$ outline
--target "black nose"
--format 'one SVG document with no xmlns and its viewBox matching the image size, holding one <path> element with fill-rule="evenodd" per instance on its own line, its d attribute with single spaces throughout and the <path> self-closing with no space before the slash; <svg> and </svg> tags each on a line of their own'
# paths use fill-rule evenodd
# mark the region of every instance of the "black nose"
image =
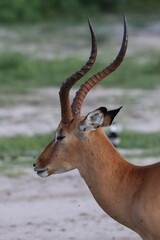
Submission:
<svg viewBox="0 0 160 240">
<path fill-rule="evenodd" d="M 33 166 L 34 167 L 37 165 L 34 163 Z"/>
</svg>

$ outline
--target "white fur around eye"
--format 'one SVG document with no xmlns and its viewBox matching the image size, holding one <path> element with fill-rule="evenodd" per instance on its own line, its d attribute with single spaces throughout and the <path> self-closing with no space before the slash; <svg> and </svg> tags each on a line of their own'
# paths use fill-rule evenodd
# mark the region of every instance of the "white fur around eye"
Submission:
<svg viewBox="0 0 160 240">
<path fill-rule="evenodd" d="M 55 142 L 57 142 L 58 133 L 56 131 L 55 138 Z"/>
</svg>

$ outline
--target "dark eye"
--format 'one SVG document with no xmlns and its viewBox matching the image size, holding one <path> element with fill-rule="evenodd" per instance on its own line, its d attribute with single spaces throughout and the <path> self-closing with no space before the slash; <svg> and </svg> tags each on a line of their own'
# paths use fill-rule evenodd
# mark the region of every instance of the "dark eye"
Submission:
<svg viewBox="0 0 160 240">
<path fill-rule="evenodd" d="M 66 136 L 57 136 L 56 140 L 58 141 L 62 141 L 65 137 Z"/>
</svg>

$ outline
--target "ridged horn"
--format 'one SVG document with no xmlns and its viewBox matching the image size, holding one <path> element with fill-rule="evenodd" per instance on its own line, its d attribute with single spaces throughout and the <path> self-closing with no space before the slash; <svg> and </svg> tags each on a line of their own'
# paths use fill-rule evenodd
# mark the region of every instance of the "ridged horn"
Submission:
<svg viewBox="0 0 160 240">
<path fill-rule="evenodd" d="M 91 53 L 89 58 L 85 65 L 78 71 L 66 79 L 64 83 L 62 83 L 59 93 L 61 109 L 61 119 L 63 123 L 67 123 L 71 121 L 73 117 L 71 107 L 69 98 L 69 94 L 70 90 L 74 84 L 84 76 L 92 67 L 95 62 L 97 54 L 97 46 L 96 37 L 91 23 L 89 19 L 88 20 L 89 27 L 90 29 L 92 42 Z"/>
<path fill-rule="evenodd" d="M 72 104 L 72 111 L 73 117 L 79 116 L 81 112 L 81 108 L 84 100 L 88 92 L 99 82 L 110 74 L 121 64 L 123 60 L 127 49 L 128 41 L 128 40 L 127 21 L 125 15 L 123 15 L 124 25 L 124 29 L 123 38 L 120 50 L 117 56 L 113 62 L 102 70 L 95 74 L 86 81 L 80 88 L 77 92 Z"/>
</svg>

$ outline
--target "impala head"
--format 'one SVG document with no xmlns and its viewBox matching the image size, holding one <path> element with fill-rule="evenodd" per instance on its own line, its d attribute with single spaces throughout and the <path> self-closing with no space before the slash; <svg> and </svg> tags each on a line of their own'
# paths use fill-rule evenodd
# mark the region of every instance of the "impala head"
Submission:
<svg viewBox="0 0 160 240">
<path fill-rule="evenodd" d="M 71 76 L 67 78 L 65 82 L 62 85 L 59 92 L 61 108 L 61 122 L 56 130 L 54 139 L 50 142 L 39 157 L 34 165 L 34 169 L 40 177 L 46 177 L 52 174 L 66 172 L 79 167 L 80 162 L 83 161 L 86 152 L 88 148 L 93 148 L 97 147 L 93 145 L 93 141 L 96 137 L 101 138 L 102 132 L 101 127 L 110 125 L 117 114 L 121 108 L 109 111 L 105 107 L 101 107 L 91 112 L 86 116 L 81 116 L 81 109 L 84 99 L 89 91 L 100 81 L 106 77 L 116 69 L 120 65 L 124 58 L 126 52 L 128 40 L 127 28 L 126 19 L 124 15 L 124 31 L 122 44 L 119 53 L 115 59 L 110 65 L 106 67 L 101 71 L 95 74 L 86 81 L 80 88 L 77 92 L 73 101 L 72 105 L 70 105 L 69 94 L 70 90 L 74 84 L 86 74 L 92 67 L 96 59 L 97 51 L 97 47 L 96 38 L 91 24 L 89 20 L 89 26 L 91 34 L 92 42 L 92 46 L 91 53 L 89 59 L 83 67 L 78 71 Z"/>
</svg>

